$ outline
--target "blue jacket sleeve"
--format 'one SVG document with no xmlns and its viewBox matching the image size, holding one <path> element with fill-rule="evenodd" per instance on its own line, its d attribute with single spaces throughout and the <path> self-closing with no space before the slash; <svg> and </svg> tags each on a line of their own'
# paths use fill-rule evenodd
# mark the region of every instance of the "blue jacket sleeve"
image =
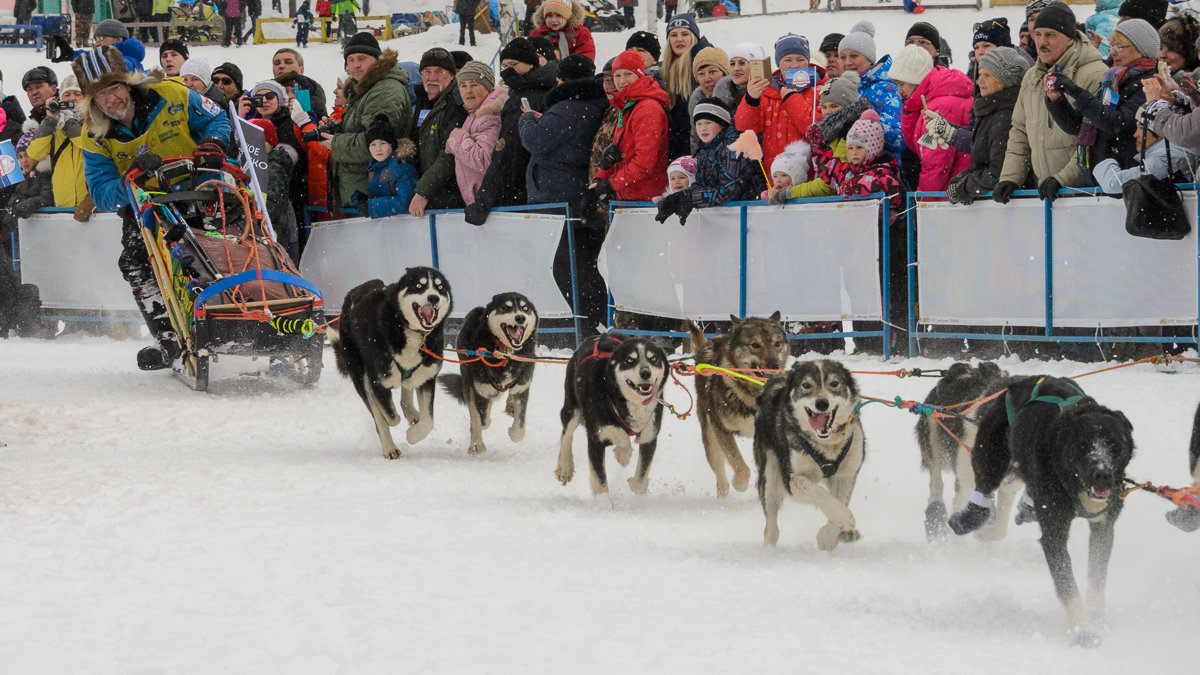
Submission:
<svg viewBox="0 0 1200 675">
<path fill-rule="evenodd" d="M 85 179 L 90 195 L 98 211 L 113 211 L 123 205 L 128 203 L 126 188 L 122 185 L 121 177 L 113 161 L 104 155 L 85 150 L 83 154 L 85 175 Z"/>
<path fill-rule="evenodd" d="M 188 114 L 189 130 L 194 140 L 198 143 L 205 139 L 217 139 L 228 148 L 230 143 L 231 124 L 227 114 L 214 102 L 194 91 L 189 93 Z"/>
</svg>

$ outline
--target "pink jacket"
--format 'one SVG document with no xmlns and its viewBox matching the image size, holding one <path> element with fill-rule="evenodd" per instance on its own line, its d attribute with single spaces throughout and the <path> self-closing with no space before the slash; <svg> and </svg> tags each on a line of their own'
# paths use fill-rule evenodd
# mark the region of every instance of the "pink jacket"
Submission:
<svg viewBox="0 0 1200 675">
<path fill-rule="evenodd" d="M 970 167 L 970 155 L 951 149 L 932 149 L 919 145 L 918 140 L 925 132 L 926 126 L 922 110 L 926 105 L 932 111 L 939 112 L 950 123 L 962 126 L 968 124 L 973 101 L 973 86 L 971 80 L 962 72 L 936 65 L 902 106 L 901 123 L 902 136 L 907 147 L 917 153 L 922 163 L 918 187 L 919 191 L 944 191 L 951 178 Z"/>
<path fill-rule="evenodd" d="M 470 205 L 475 201 L 475 195 L 491 162 L 492 155 L 501 131 L 501 110 L 507 98 L 507 89 L 497 87 L 486 97 L 478 108 L 469 114 L 461 127 L 451 131 L 446 144 L 446 152 L 455 157 L 455 171 L 458 185 L 465 204 Z"/>
</svg>

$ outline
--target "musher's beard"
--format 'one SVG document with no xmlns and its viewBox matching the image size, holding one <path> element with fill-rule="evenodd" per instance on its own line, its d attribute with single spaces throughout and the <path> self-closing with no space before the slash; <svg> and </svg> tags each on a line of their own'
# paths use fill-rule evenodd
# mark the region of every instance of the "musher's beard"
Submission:
<svg viewBox="0 0 1200 675">
<path fill-rule="evenodd" d="M 104 115 L 115 121 L 123 121 L 128 113 L 132 103 L 131 99 L 126 99 L 124 105 L 118 110 L 114 112 L 107 107 L 102 108 Z"/>
</svg>

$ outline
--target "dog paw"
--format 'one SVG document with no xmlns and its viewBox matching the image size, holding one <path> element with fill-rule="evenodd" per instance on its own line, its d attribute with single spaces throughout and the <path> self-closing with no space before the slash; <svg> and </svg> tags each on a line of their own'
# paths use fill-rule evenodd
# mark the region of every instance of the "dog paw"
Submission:
<svg viewBox="0 0 1200 675">
<path fill-rule="evenodd" d="M 591 484 L 591 489 L 594 497 L 603 494 L 608 493 L 608 487 L 606 483 L 601 483 L 593 477 Z"/>
<path fill-rule="evenodd" d="M 386 459 L 392 460 L 400 458 L 402 454 L 400 450 L 396 448 L 393 448 L 389 450 L 385 448 L 383 452 L 383 457 Z"/>
<path fill-rule="evenodd" d="M 622 467 L 627 466 L 631 458 L 633 449 L 630 445 L 618 445 L 614 447 L 614 454 L 617 461 Z"/>
<path fill-rule="evenodd" d="M 424 439 L 432 431 L 432 424 L 424 424 L 416 423 L 409 427 L 406 433 L 406 437 L 407 441 L 410 445 L 414 445 Z"/>
<path fill-rule="evenodd" d="M 1103 637 L 1103 630 L 1097 627 L 1084 625 L 1085 626 L 1079 626 L 1072 630 L 1070 634 L 1070 641 L 1073 646 L 1092 649 L 1097 648 L 1101 645 Z"/>
<path fill-rule="evenodd" d="M 554 472 L 556 478 L 561 484 L 565 486 L 572 480 L 574 472 L 573 466 L 567 466 L 565 467 L 560 465 Z"/>
<path fill-rule="evenodd" d="M 473 456 L 482 454 L 486 452 L 486 445 L 482 441 L 471 443 L 468 449 L 468 454 Z"/>
<path fill-rule="evenodd" d="M 828 523 L 819 530 L 817 536 L 817 541 L 819 549 L 823 551 L 830 551 L 834 550 L 841 540 L 841 535 L 843 531 L 841 525 L 834 523 Z"/>
<path fill-rule="evenodd" d="M 648 483 L 644 480 L 640 480 L 636 477 L 630 477 L 627 481 L 632 492 L 636 494 L 643 495 L 647 493 L 648 487 Z"/>
<path fill-rule="evenodd" d="M 855 529 L 848 530 L 844 530 L 841 532 L 839 537 L 841 542 L 848 543 L 856 542 L 861 539 L 861 534 Z"/>
<path fill-rule="evenodd" d="M 513 442 L 519 442 L 524 439 L 526 432 L 525 428 L 513 426 L 509 428 L 508 435 Z"/>
<path fill-rule="evenodd" d="M 735 490 L 742 492 L 746 491 L 748 488 L 750 480 L 750 473 L 748 469 L 744 472 L 735 472 L 733 478 L 732 484 Z"/>
<path fill-rule="evenodd" d="M 716 488 L 717 498 L 726 498 L 729 493 L 729 483 L 721 481 L 717 483 Z"/>
</svg>

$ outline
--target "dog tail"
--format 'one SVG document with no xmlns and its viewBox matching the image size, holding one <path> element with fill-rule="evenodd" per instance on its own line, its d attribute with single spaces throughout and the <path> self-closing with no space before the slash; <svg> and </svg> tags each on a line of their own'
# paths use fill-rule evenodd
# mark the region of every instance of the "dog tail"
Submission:
<svg viewBox="0 0 1200 675">
<path fill-rule="evenodd" d="M 693 353 L 698 353 L 707 344 L 707 340 L 703 332 L 697 324 L 690 320 L 686 320 L 686 326 L 692 337 L 692 347 Z"/>
<path fill-rule="evenodd" d="M 438 380 L 445 392 L 460 403 L 465 403 L 465 398 L 463 390 L 463 382 L 461 374 L 453 373 L 439 375 Z"/>
</svg>

